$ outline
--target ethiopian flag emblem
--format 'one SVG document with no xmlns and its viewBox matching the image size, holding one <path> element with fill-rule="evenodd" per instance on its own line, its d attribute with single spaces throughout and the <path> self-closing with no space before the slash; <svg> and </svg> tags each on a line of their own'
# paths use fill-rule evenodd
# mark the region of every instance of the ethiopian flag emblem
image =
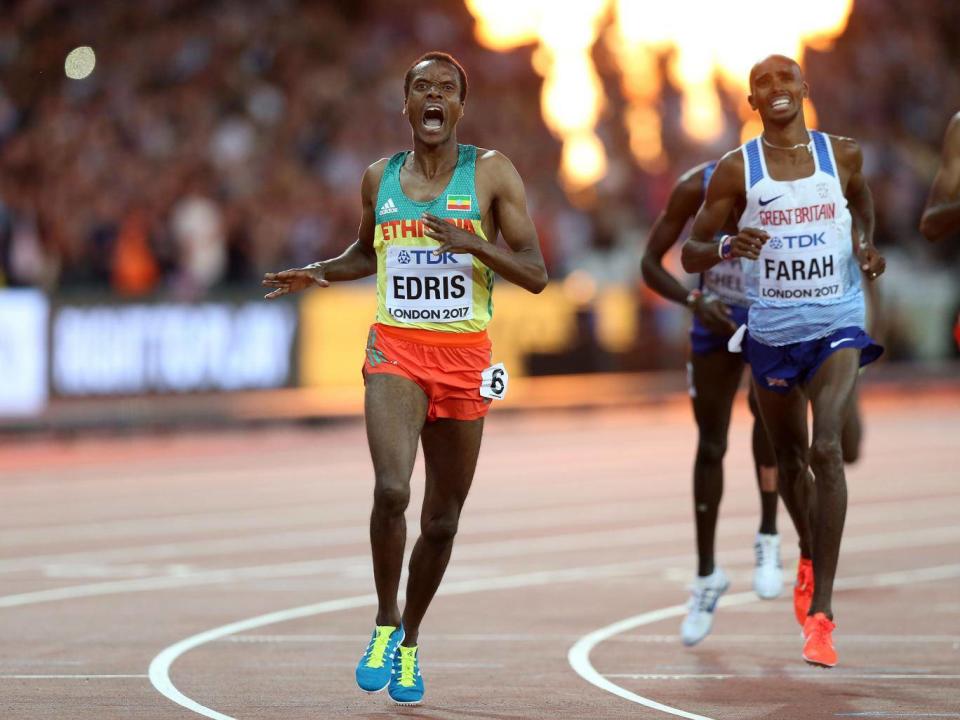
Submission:
<svg viewBox="0 0 960 720">
<path fill-rule="evenodd" d="M 472 210 L 472 195 L 447 195 L 446 210 L 449 211 L 466 211 L 468 212 Z"/>
</svg>

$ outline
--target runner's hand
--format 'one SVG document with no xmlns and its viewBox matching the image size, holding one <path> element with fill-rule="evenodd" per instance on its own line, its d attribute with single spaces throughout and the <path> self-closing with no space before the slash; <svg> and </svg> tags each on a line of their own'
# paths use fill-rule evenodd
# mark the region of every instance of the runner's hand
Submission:
<svg viewBox="0 0 960 720">
<path fill-rule="evenodd" d="M 764 244 L 769 238 L 769 234 L 762 230 L 747 227 L 740 230 L 738 234 L 734 236 L 731 247 L 731 257 L 742 257 L 752 260 L 757 260 Z"/>
<path fill-rule="evenodd" d="M 476 235 L 459 228 L 448 222 L 429 213 L 424 213 L 421 219 L 426 228 L 425 235 L 441 243 L 439 247 L 433 250 L 435 255 L 446 253 L 462 254 L 466 253 L 473 254 L 477 248 L 479 240 Z"/>
<path fill-rule="evenodd" d="M 287 294 L 303 290 L 314 285 L 321 287 L 328 287 L 330 283 L 325 278 L 322 263 L 316 263 L 299 269 L 292 269 L 274 273 L 266 273 L 262 282 L 262 286 L 276 288 L 265 295 L 265 299 L 273 299 L 281 297 Z"/>
<path fill-rule="evenodd" d="M 861 269 L 866 275 L 869 280 L 873 281 L 885 271 L 886 263 L 885 259 L 873 245 L 867 245 L 859 250 L 858 255 L 858 259 Z"/>
<path fill-rule="evenodd" d="M 717 298 L 705 295 L 698 298 L 692 310 L 706 328 L 715 334 L 723 336 L 732 335 L 738 327 L 732 320 L 732 312 L 728 306 Z"/>
</svg>

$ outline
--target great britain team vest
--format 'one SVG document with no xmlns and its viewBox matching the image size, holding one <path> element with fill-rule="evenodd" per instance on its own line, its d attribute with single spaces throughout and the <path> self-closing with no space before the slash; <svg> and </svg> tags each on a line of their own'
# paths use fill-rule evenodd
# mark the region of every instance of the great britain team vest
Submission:
<svg viewBox="0 0 960 720">
<path fill-rule="evenodd" d="M 433 253 L 440 243 L 424 234 L 426 229 L 420 219 L 423 213 L 428 212 L 486 240 L 475 186 L 476 146 L 459 144 L 457 165 L 446 188 L 434 200 L 422 202 L 412 200 L 405 195 L 400 184 L 400 171 L 410 151 L 405 151 L 391 157 L 381 180 L 377 199 L 374 243 L 377 259 L 377 322 L 391 326 L 450 332 L 475 332 L 485 329 L 493 314 L 492 296 L 494 273 L 473 255 L 445 253 L 439 256 Z"/>
<path fill-rule="evenodd" d="M 815 168 L 812 175 L 792 181 L 778 181 L 770 178 L 760 138 L 755 138 L 742 146 L 745 170 L 746 207 L 739 221 L 739 228 L 750 227 L 765 230 L 770 236 L 756 261 L 741 259 L 749 303 L 748 329 L 752 337 L 767 345 L 778 346 L 820 338 L 844 327 L 865 327 L 865 309 L 858 264 L 853 252 L 851 217 L 839 180 L 839 174 L 829 136 L 810 130 Z"/>
</svg>

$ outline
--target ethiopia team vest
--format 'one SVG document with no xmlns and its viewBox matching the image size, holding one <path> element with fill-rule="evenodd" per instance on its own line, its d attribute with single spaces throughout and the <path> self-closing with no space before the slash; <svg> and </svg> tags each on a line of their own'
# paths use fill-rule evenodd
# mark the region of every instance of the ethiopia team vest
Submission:
<svg viewBox="0 0 960 720">
<path fill-rule="evenodd" d="M 421 202 L 409 199 L 402 190 L 399 176 L 409 151 L 399 153 L 390 158 L 380 183 L 376 205 L 376 222 L 374 244 L 377 257 L 377 322 L 392 326 L 451 332 L 475 332 L 485 329 L 493 314 L 492 297 L 494 273 L 471 254 L 433 254 L 440 243 L 424 234 L 426 229 L 420 219 L 423 213 L 428 212 L 486 240 L 482 229 L 480 209 L 475 186 L 476 146 L 459 144 L 457 165 L 447 186 L 434 200 Z"/>
<path fill-rule="evenodd" d="M 700 289 L 718 297 L 724 303 L 730 306 L 748 307 L 749 303 L 745 293 L 744 281 L 741 265 L 738 257 L 720 262 L 700 275 Z M 711 162 L 704 169 L 702 189 L 704 199 L 709 181 L 716 167 L 717 162 Z"/>
<path fill-rule="evenodd" d="M 858 264 L 853 252 L 851 217 L 839 180 L 839 174 L 829 136 L 810 130 L 815 166 L 813 175 L 792 181 L 778 181 L 770 178 L 760 139 L 754 138 L 742 147 L 745 169 L 746 205 L 738 226 L 762 229 L 770 235 L 756 261 L 741 259 L 749 303 L 748 329 L 752 337 L 764 344 L 777 346 L 821 338 L 841 328 L 853 326 L 865 327 L 865 309 Z"/>
</svg>

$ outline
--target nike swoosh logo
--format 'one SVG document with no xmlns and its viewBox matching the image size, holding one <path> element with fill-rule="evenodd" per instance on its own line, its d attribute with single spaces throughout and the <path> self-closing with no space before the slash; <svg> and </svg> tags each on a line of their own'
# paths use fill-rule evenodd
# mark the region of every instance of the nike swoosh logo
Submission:
<svg viewBox="0 0 960 720">
<path fill-rule="evenodd" d="M 843 343 L 855 340 L 851 337 L 847 338 L 842 338 L 830 343 L 830 348 L 834 348 Z"/>
<path fill-rule="evenodd" d="M 761 198 L 759 200 L 759 205 L 762 207 L 767 205 L 782 197 L 783 197 L 782 193 L 781 195 L 775 197 L 768 200 L 765 200 Z"/>
</svg>

